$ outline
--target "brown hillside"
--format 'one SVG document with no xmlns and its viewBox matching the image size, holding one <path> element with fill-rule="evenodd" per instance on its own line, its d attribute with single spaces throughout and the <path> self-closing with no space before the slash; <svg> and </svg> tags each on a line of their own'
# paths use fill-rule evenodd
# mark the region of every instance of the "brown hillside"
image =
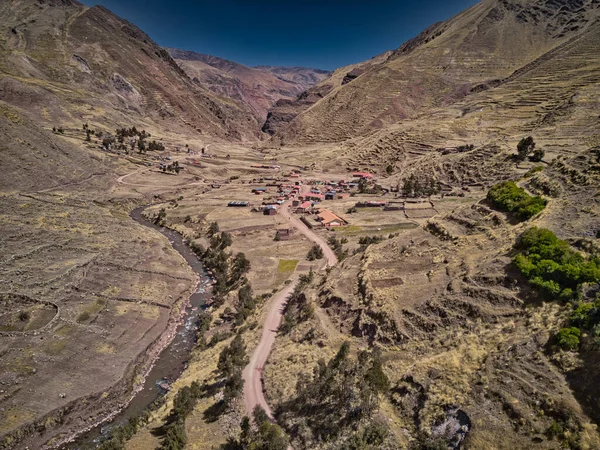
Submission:
<svg viewBox="0 0 600 450">
<path fill-rule="evenodd" d="M 496 85 L 524 67 L 589 29 L 598 26 L 595 21 L 600 13 L 599 4 L 590 0 L 567 1 L 529 0 L 486 0 L 445 22 L 431 27 L 416 38 L 399 48 L 385 63 L 373 66 L 350 82 L 333 90 L 278 134 L 277 138 L 284 142 L 338 141 L 359 135 L 363 135 L 392 124 L 416 117 L 427 108 L 451 105 L 475 92 Z"/>
<path fill-rule="evenodd" d="M 0 99 L 20 106 L 33 107 L 42 121 L 49 123 L 90 121 L 120 125 L 134 122 L 138 124 L 152 123 L 181 130 L 237 139 L 257 138 L 259 123 L 248 107 L 216 95 L 187 77 L 167 52 L 151 40 L 144 32 L 100 6 L 88 8 L 76 2 L 54 2 L 40 3 L 28 0 L 21 2 L 1 2 L 0 14 L 3 18 L 0 28 L 0 71 L 3 75 L 0 90 Z"/>
</svg>

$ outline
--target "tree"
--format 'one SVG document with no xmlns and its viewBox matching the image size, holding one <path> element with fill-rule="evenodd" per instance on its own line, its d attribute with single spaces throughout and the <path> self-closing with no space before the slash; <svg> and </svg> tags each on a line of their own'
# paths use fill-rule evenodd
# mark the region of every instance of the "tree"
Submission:
<svg viewBox="0 0 600 450">
<path fill-rule="evenodd" d="M 245 274 L 249 271 L 251 266 L 250 261 L 246 257 L 244 253 L 240 252 L 234 257 L 231 274 L 231 278 L 233 282 L 238 280 Z"/>
<path fill-rule="evenodd" d="M 530 159 L 534 162 L 538 162 L 542 161 L 545 155 L 545 151 L 542 149 L 539 148 L 534 150 L 532 155 Z"/>
<path fill-rule="evenodd" d="M 403 187 L 402 189 L 403 195 L 408 197 L 413 195 L 414 189 L 414 184 L 415 180 L 414 175 L 411 174 L 410 177 L 406 178 L 403 182 Z"/>
<path fill-rule="evenodd" d="M 90 142 L 91 140 L 91 131 L 90 129 L 86 129 L 86 141 Z"/>
<path fill-rule="evenodd" d="M 366 192 L 368 187 L 368 183 L 366 179 L 364 178 L 360 178 L 358 185 L 358 189 L 360 193 L 364 193 Z"/>
<path fill-rule="evenodd" d="M 521 139 L 517 146 L 517 161 L 524 161 L 533 151 L 536 145 L 534 141 L 533 137 L 529 136 L 529 137 Z"/>
<path fill-rule="evenodd" d="M 227 378 L 231 376 L 239 369 L 240 371 L 247 363 L 246 352 L 246 348 L 240 334 L 238 334 L 227 347 L 223 349 L 220 355 L 217 367 L 222 377 Z"/>
<path fill-rule="evenodd" d="M 389 176 L 390 175 L 393 173 L 394 168 L 391 164 L 386 167 L 386 172 Z"/>
<path fill-rule="evenodd" d="M 219 226 L 217 222 L 211 222 L 208 229 L 207 234 L 212 237 L 213 236 L 217 233 L 219 232 Z"/>
<path fill-rule="evenodd" d="M 322 259 L 324 255 L 323 251 L 319 245 L 316 244 L 312 246 L 307 255 L 307 259 L 310 261 L 313 261 L 318 259 Z"/>
<path fill-rule="evenodd" d="M 185 429 L 185 425 L 183 421 L 178 421 L 171 425 L 170 425 L 164 438 L 159 449 L 162 450 L 183 450 L 187 442 L 187 438 Z"/>
</svg>

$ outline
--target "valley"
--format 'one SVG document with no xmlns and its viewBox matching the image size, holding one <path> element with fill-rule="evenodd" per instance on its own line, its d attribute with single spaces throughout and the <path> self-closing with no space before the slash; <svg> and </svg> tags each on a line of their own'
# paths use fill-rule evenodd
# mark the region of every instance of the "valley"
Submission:
<svg viewBox="0 0 600 450">
<path fill-rule="evenodd" d="M 0 2 L 0 136 L 0 231 L 0 448 L 163 449 L 600 449 L 600 346 L 600 116 L 600 4 L 593 0 L 485 0 L 445 22 L 438 23 L 396 49 L 333 72 L 295 67 L 250 67 L 207 55 L 158 46 L 141 30 L 102 7 L 85 7 L 75 0 Z"/>
</svg>

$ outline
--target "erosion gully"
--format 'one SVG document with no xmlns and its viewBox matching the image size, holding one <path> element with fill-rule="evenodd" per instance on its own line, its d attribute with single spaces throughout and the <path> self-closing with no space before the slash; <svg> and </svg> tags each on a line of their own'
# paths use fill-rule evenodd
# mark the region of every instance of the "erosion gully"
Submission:
<svg viewBox="0 0 600 450">
<path fill-rule="evenodd" d="M 179 377 L 185 368 L 191 352 L 195 344 L 195 328 L 197 315 L 200 310 L 204 308 L 210 295 L 209 287 L 212 281 L 210 277 L 206 272 L 202 263 L 185 242 L 180 234 L 175 231 L 156 225 L 145 218 L 142 213 L 146 207 L 139 207 L 130 212 L 130 217 L 137 222 L 152 229 L 156 230 L 167 237 L 173 248 L 183 257 L 199 278 L 199 283 L 195 291 L 191 296 L 184 315 L 184 320 L 179 324 L 172 342 L 160 353 L 153 366 L 146 378 L 142 389 L 136 393 L 128 405 L 109 422 L 103 423 L 80 436 L 63 448 L 75 450 L 86 450 L 95 449 L 103 439 L 110 436 L 112 430 L 121 425 L 125 424 L 130 418 L 138 416 L 152 403 L 159 397 L 166 393 L 169 385 Z"/>
</svg>

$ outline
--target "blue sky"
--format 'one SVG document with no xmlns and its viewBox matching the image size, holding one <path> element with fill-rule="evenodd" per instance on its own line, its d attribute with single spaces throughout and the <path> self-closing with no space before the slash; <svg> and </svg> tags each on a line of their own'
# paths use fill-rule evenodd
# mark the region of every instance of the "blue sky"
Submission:
<svg viewBox="0 0 600 450">
<path fill-rule="evenodd" d="M 88 5 L 100 4 L 140 27 L 160 45 L 211 54 L 251 66 L 262 65 L 302 66 L 329 69 L 366 60 L 382 52 L 396 48 L 434 22 L 445 20 L 479 1 L 475 0 L 217 0 L 82 0 Z"/>
</svg>

